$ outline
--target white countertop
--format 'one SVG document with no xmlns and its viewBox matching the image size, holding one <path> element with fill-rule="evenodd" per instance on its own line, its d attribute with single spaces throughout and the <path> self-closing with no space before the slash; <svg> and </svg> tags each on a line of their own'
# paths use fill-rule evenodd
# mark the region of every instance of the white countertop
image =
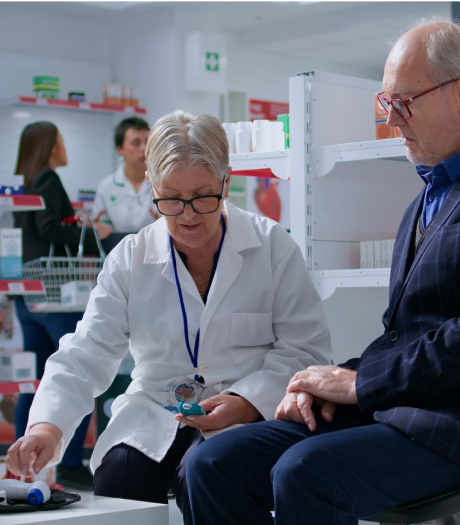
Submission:
<svg viewBox="0 0 460 525">
<path fill-rule="evenodd" d="M 20 513 L 4 513 L 0 514 L 1 525 L 23 525 L 45 523 L 49 523 L 53 525 L 126 525 L 130 523 L 137 525 L 169 525 L 168 505 L 121 499 L 109 498 L 86 494 L 82 494 L 82 500 L 61 509 L 50 511 L 40 511 Z"/>
</svg>

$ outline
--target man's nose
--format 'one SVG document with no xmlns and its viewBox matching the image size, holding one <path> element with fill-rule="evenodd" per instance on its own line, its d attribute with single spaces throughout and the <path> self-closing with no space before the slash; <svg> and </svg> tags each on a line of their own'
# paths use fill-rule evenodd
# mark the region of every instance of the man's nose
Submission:
<svg viewBox="0 0 460 525">
<path fill-rule="evenodd" d="M 390 103 L 389 111 L 387 116 L 387 120 L 386 122 L 388 126 L 393 127 L 400 126 L 404 124 L 405 123 L 405 119 L 397 112 L 391 104 Z"/>
</svg>

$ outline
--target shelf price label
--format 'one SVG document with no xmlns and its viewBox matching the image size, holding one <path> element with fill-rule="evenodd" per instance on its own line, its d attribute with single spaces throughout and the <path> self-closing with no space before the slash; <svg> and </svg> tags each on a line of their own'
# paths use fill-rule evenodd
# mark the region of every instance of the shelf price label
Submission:
<svg viewBox="0 0 460 525">
<path fill-rule="evenodd" d="M 26 382 L 24 383 L 19 383 L 18 388 L 19 386 L 19 392 L 22 393 L 30 393 L 34 394 L 36 391 L 35 384 L 32 382 Z"/>
<path fill-rule="evenodd" d="M 90 110 L 91 108 L 90 104 L 87 102 L 80 102 L 80 109 L 85 110 Z"/>
<path fill-rule="evenodd" d="M 128 114 L 134 114 L 135 112 L 135 111 L 134 107 L 130 106 L 125 106 L 124 108 L 124 112 Z"/>
<path fill-rule="evenodd" d="M 14 206 L 14 202 L 12 197 L 2 196 L 0 198 L 0 207 L 12 207 Z"/>
<path fill-rule="evenodd" d="M 9 282 L 8 284 L 8 288 L 9 292 L 14 293 L 23 293 L 25 292 L 25 288 L 23 283 L 19 282 Z"/>
</svg>

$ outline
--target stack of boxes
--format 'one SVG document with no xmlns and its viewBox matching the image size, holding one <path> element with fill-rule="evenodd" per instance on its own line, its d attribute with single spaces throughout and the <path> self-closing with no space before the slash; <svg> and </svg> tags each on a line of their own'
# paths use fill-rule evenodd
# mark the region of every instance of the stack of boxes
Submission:
<svg viewBox="0 0 460 525">
<path fill-rule="evenodd" d="M 380 104 L 377 98 L 378 97 L 374 97 L 375 109 L 375 119 L 376 135 L 376 139 L 401 138 L 396 128 L 389 127 L 386 123 L 388 114 L 384 108 Z"/>
<path fill-rule="evenodd" d="M 376 241 L 364 241 L 360 242 L 360 265 L 361 269 L 380 268 L 390 268 L 394 246 L 394 240 L 378 240 Z"/>
<path fill-rule="evenodd" d="M 9 228 L 7 229 L 0 229 L 0 279 L 7 280 L 22 280 L 22 230 L 18 228 Z"/>
<path fill-rule="evenodd" d="M 59 98 L 60 86 L 60 81 L 59 77 L 43 76 L 35 76 L 33 79 L 34 84 L 33 86 L 33 90 L 36 97 L 49 98 L 55 99 Z"/>
<path fill-rule="evenodd" d="M 136 87 L 132 86 L 128 86 L 119 84 L 108 83 L 103 85 L 103 103 L 109 105 L 128 107 L 139 107 L 139 103 L 136 92 Z"/>
</svg>

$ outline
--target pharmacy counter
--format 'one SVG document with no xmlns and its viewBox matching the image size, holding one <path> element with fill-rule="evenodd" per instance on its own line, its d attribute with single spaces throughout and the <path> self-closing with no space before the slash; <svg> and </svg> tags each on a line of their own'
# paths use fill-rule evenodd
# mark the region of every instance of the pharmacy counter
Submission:
<svg viewBox="0 0 460 525">
<path fill-rule="evenodd" d="M 83 494 L 80 502 L 72 504 L 59 510 L 47 511 L 39 511 L 24 513 L 8 513 L 0 514 L 0 521 L 2 525 L 20 525 L 39 524 L 62 525 L 125 525 L 132 522 L 138 525 L 169 525 L 168 505 L 103 497 Z"/>
</svg>

